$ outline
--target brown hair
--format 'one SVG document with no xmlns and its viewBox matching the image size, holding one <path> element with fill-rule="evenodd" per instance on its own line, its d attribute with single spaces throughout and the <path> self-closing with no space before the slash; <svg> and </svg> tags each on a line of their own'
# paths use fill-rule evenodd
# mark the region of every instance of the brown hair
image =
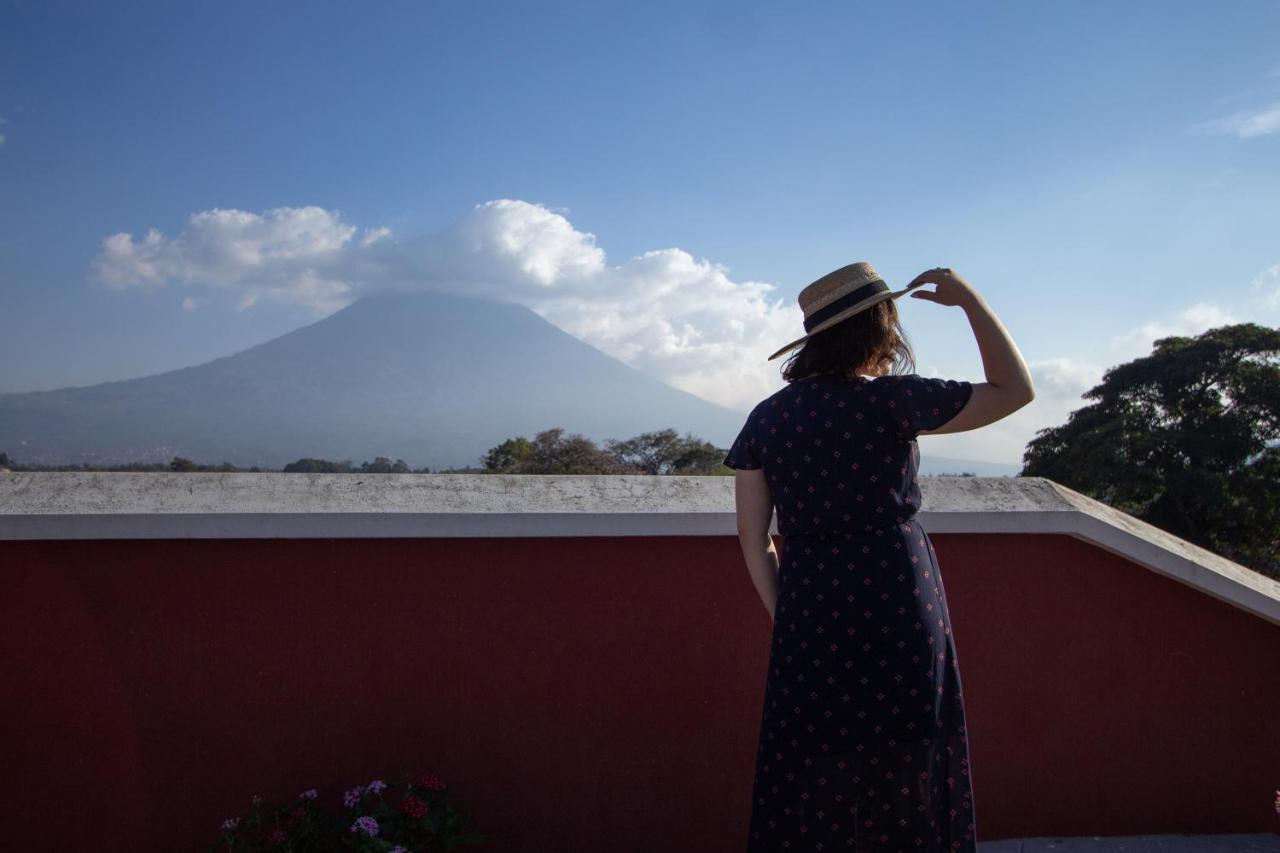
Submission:
<svg viewBox="0 0 1280 853">
<path fill-rule="evenodd" d="M 812 336 L 787 359 L 782 369 L 782 376 L 789 383 L 817 374 L 834 374 L 850 378 L 857 372 L 878 375 L 893 373 L 913 373 L 915 369 L 914 355 L 901 325 L 894 298 L 888 298 Z"/>
</svg>

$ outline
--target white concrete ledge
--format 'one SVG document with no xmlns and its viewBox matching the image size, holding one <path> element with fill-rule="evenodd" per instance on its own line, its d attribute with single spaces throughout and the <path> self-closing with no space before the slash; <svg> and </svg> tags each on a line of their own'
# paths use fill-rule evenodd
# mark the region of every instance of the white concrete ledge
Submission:
<svg viewBox="0 0 1280 853">
<path fill-rule="evenodd" d="M 47 472 L 0 472 L 0 540 L 96 539 L 291 538 L 678 536 L 736 535 L 732 477 L 546 475 Z M 1280 583 L 1043 478 L 922 477 L 923 508 L 918 519 L 929 533 L 1058 534 L 1079 538 L 1280 625 Z"/>
</svg>

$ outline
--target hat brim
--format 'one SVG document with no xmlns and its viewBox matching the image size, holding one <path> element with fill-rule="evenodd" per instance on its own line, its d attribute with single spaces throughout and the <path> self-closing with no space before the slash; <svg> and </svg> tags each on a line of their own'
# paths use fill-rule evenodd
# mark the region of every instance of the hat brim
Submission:
<svg viewBox="0 0 1280 853">
<path fill-rule="evenodd" d="M 811 337 L 861 311 L 887 299 L 895 299 L 928 282 L 920 282 L 897 291 L 881 292 L 848 309 L 837 314 L 821 323 L 805 335 L 791 342 L 769 356 L 767 360 L 773 360 L 807 341 Z"/>
</svg>

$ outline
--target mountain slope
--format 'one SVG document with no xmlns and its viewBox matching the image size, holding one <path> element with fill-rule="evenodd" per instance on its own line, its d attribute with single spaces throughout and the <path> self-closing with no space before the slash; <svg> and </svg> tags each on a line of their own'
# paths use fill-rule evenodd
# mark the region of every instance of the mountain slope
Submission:
<svg viewBox="0 0 1280 853">
<path fill-rule="evenodd" d="M 359 462 L 381 455 L 404 458 L 412 467 L 458 467 L 475 464 L 486 450 L 506 439 L 558 426 L 600 441 L 669 427 L 727 448 L 746 416 L 679 390 L 635 370 L 566 333 L 523 306 L 484 298 L 428 293 L 383 293 L 367 296 L 327 318 L 241 352 L 197 366 L 129 380 L 50 391 L 0 395 L 0 448 L 17 461 L 47 463 L 165 461 L 178 454 L 202 463 L 276 467 L 304 456 Z"/>
</svg>

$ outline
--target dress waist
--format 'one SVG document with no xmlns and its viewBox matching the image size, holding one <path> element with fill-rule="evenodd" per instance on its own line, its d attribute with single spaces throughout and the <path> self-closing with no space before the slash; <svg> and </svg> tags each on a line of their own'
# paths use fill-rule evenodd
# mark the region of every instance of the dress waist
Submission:
<svg viewBox="0 0 1280 853">
<path fill-rule="evenodd" d="M 783 538 L 810 539 L 846 539 L 882 535 L 886 532 L 895 529 L 907 529 L 918 523 L 913 516 L 904 521 L 896 522 L 878 527 L 853 531 L 824 531 L 808 532 L 804 531 L 795 533 L 783 534 Z"/>
</svg>

